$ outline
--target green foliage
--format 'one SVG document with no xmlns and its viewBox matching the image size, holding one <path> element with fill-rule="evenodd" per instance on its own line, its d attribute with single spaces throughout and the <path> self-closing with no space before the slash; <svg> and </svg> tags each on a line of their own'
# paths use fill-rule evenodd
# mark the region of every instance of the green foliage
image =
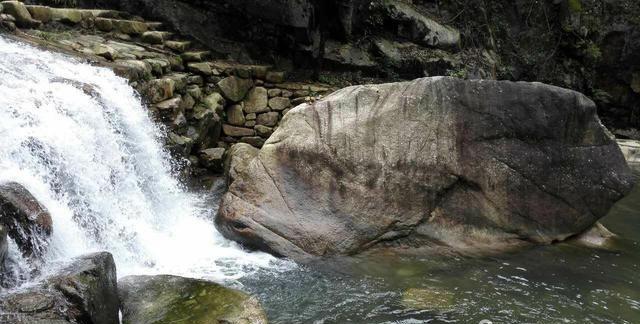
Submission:
<svg viewBox="0 0 640 324">
<path fill-rule="evenodd" d="M 458 68 L 460 69 L 450 70 L 448 72 L 448 76 L 449 76 L 462 79 L 466 79 L 468 78 L 468 74 L 467 70 L 463 68 Z"/>
<path fill-rule="evenodd" d="M 577 13 L 582 11 L 583 10 L 581 0 L 567 0 L 567 3 L 570 10 Z"/>
<path fill-rule="evenodd" d="M 39 2 L 45 5 L 56 7 L 63 7 L 72 8 L 77 7 L 78 4 L 77 0 L 41 0 L 37 2 Z"/>
<path fill-rule="evenodd" d="M 592 62 L 599 62 L 602 56 L 602 51 L 594 42 L 590 41 L 585 45 L 583 51 L 585 58 Z"/>
</svg>

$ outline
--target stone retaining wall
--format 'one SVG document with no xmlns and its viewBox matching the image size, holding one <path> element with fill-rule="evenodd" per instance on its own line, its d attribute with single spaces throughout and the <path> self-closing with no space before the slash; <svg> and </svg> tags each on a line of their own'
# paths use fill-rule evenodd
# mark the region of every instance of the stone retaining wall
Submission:
<svg viewBox="0 0 640 324">
<path fill-rule="evenodd" d="M 299 104 L 312 101 L 330 91 L 329 86 L 287 81 L 285 72 L 273 70 L 269 65 L 248 65 L 226 60 L 214 59 L 209 51 L 203 50 L 201 44 L 170 31 L 163 31 L 162 23 L 146 21 L 142 18 L 111 10 L 68 9 L 26 5 L 17 1 L 6 1 L 1 3 L 0 25 L 22 38 L 41 44 L 49 45 L 74 53 L 100 65 L 111 67 L 115 73 L 129 80 L 132 86 L 137 89 L 147 103 L 154 117 L 165 126 L 167 137 L 167 147 L 174 155 L 188 159 L 193 167 L 204 167 L 215 172 L 221 172 L 225 151 L 234 143 L 243 142 L 260 148 L 278 125 L 283 116 L 293 107 Z"/>
</svg>

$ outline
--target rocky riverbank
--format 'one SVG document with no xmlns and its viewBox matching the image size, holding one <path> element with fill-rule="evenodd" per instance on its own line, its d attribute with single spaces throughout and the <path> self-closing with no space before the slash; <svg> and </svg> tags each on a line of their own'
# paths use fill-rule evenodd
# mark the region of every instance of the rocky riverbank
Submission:
<svg viewBox="0 0 640 324">
<path fill-rule="evenodd" d="M 334 71 L 346 71 L 343 77 L 356 84 L 367 83 L 367 75 L 391 81 L 438 75 L 446 75 L 472 79 L 478 78 L 520 81 L 537 81 L 572 89 L 585 94 L 597 103 L 604 123 L 621 138 L 640 139 L 639 85 L 640 71 L 639 60 L 640 2 L 632 0 L 601 1 L 597 0 L 515 1 L 495 0 L 474 1 L 404 0 L 331 0 L 323 1 L 301 0 L 231 0 L 209 1 L 175 0 L 79 0 L 73 2 L 85 8 L 114 8 L 167 22 L 176 29 L 193 36 L 214 51 L 243 62 L 264 61 L 297 70 L 311 69 L 316 61 L 323 34 L 325 42 L 323 66 Z M 335 75 L 328 73 L 324 77 L 334 79 Z"/>
<path fill-rule="evenodd" d="M 147 21 L 123 12 L 104 10 L 65 9 L 34 5 L 25 5 L 16 1 L 3 2 L 4 12 L 1 23 L 13 38 L 76 56 L 91 63 L 112 68 L 115 73 L 129 80 L 132 86 L 138 90 L 156 120 L 166 127 L 166 147 L 180 160 L 185 171 L 197 176 L 212 172 L 221 173 L 226 150 L 234 143 L 242 142 L 260 148 L 277 127 L 283 116 L 295 105 L 313 101 L 332 90 L 327 84 L 290 81 L 284 71 L 275 70 L 269 65 L 243 64 L 225 59 L 216 59 L 199 42 L 172 32 L 162 30 L 163 23 Z M 91 84 L 78 86 L 91 92 Z"/>
<path fill-rule="evenodd" d="M 61 324 L 68 323 L 109 324 L 120 323 L 119 314 L 122 309 L 122 323 L 142 324 L 166 323 L 178 320 L 196 324 L 215 323 L 239 324 L 244 323 L 267 323 L 266 317 L 258 302 L 242 292 L 224 287 L 210 282 L 173 276 L 141 276 L 127 277 L 117 280 L 116 267 L 112 255 L 106 252 L 80 256 L 64 264 L 60 264 L 55 272 L 28 286 L 15 291 L 3 291 L 0 295 L 0 322 L 5 323 L 50 323 Z"/>
</svg>

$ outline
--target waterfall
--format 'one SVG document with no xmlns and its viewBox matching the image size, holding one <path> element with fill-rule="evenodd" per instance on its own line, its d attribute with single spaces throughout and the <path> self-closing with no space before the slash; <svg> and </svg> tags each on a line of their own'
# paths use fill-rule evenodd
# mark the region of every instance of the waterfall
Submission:
<svg viewBox="0 0 640 324">
<path fill-rule="evenodd" d="M 283 262 L 263 253 L 248 253 L 221 236 L 212 224 L 214 206 L 208 205 L 203 195 L 188 193 L 173 176 L 171 158 L 161 145 L 162 130 L 152 122 L 137 93 L 121 78 L 108 69 L 92 66 L 62 55 L 41 50 L 0 37 L 0 182 L 13 181 L 22 184 L 46 207 L 53 217 L 53 234 L 50 240 L 45 265 L 93 251 L 109 251 L 114 255 L 119 275 L 164 273 L 221 280 L 238 277 L 259 268 L 284 266 Z M 9 247 L 12 258 L 20 258 L 13 245 Z"/>
</svg>

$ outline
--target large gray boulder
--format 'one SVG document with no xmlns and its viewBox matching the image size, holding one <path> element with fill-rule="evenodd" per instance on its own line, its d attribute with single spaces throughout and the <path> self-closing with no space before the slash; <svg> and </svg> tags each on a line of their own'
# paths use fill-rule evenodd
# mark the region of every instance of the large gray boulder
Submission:
<svg viewBox="0 0 640 324">
<path fill-rule="evenodd" d="M 115 264 L 112 255 L 106 252 L 100 252 L 79 257 L 71 261 L 38 284 L 28 286 L 1 296 L 0 301 L 0 307 L 3 312 L 3 317 L 13 323 L 79 323 L 108 324 L 119 323 L 119 301 L 118 301 Z"/>
<path fill-rule="evenodd" d="M 543 84 L 488 81 L 465 81 L 452 78 L 437 77 L 418 79 L 410 82 L 348 87 L 310 105 L 302 105 L 290 111 L 259 153 L 234 148 L 230 152 L 230 186 L 219 207 L 216 224 L 225 236 L 251 247 L 294 258 L 359 253 L 372 248 L 448 248 L 465 252 L 492 252 L 519 247 L 529 243 L 546 244 L 563 240 L 588 229 L 633 187 L 633 178 L 620 149 L 596 116 L 596 104 L 580 93 Z M 239 151 L 245 159 L 233 158 Z"/>
<path fill-rule="evenodd" d="M 167 275 L 159 275 L 157 276 L 129 276 L 121 279 L 118 284 L 120 298 L 122 305 L 122 324 L 131 324 L 174 323 L 178 322 L 196 324 L 222 323 L 233 324 L 267 324 L 266 316 L 259 303 L 255 298 L 236 290 L 224 287 L 208 281 Z"/>
<path fill-rule="evenodd" d="M 24 187 L 20 184 L 14 182 L 0 183 L 0 225 L 4 225 L 10 237 L 16 242 L 18 247 L 24 256 L 31 258 L 39 258 L 46 252 L 47 242 L 53 230 L 52 219 L 50 214 L 44 206 L 38 202 L 36 198 Z"/>
</svg>

